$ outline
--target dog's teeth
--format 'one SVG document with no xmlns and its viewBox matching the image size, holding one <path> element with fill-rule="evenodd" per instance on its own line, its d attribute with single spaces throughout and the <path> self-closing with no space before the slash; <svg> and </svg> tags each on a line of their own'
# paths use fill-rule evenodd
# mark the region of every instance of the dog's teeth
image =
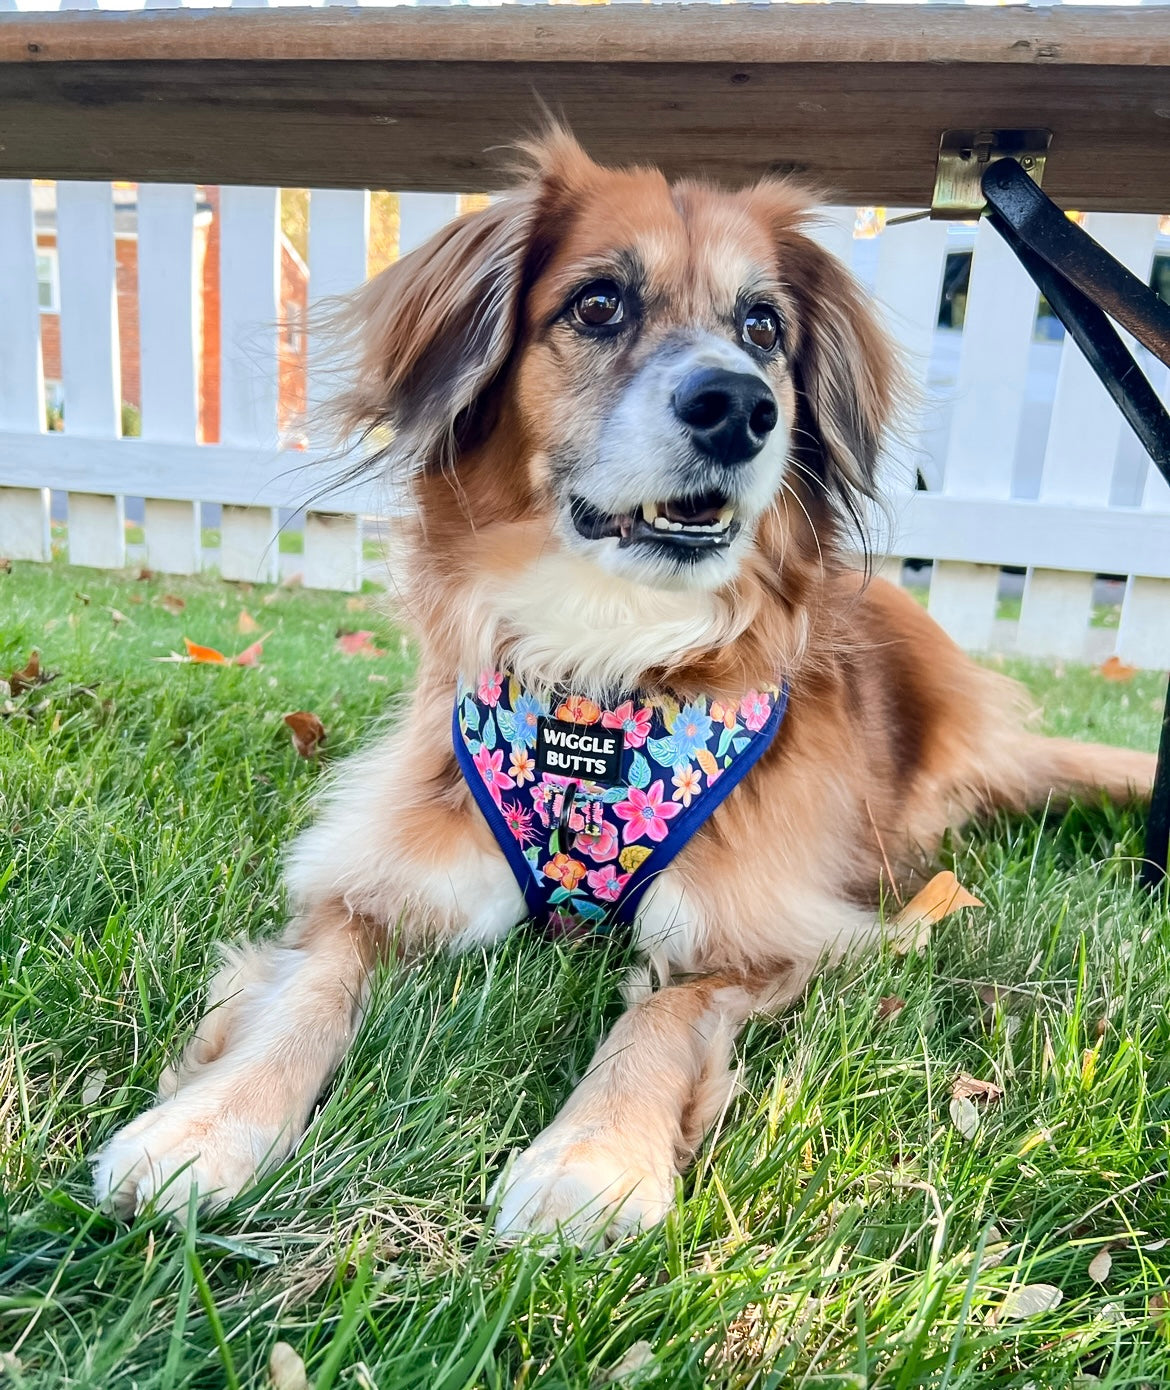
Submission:
<svg viewBox="0 0 1170 1390">
<path fill-rule="evenodd" d="M 681 522 L 668 521 L 667 524 L 668 529 L 673 532 L 680 532 L 686 529 Z"/>
<path fill-rule="evenodd" d="M 666 518 L 662 515 L 658 515 L 653 518 L 652 523 L 654 529 L 661 530 L 665 530 L 670 529 L 670 524 Z"/>
<path fill-rule="evenodd" d="M 657 514 L 657 504 L 648 502 L 642 503 L 642 514 L 645 521 L 649 524 L 653 525 Z"/>
<path fill-rule="evenodd" d="M 727 506 L 720 511 L 718 521 L 719 528 L 725 528 L 730 525 L 734 516 L 734 506 Z"/>
</svg>

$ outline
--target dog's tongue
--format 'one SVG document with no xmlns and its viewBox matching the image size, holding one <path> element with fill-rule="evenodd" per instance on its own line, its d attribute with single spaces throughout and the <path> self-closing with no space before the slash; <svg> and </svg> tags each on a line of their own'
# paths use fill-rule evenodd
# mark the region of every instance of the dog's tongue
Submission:
<svg viewBox="0 0 1170 1390">
<path fill-rule="evenodd" d="M 668 520 L 682 524 L 699 525 L 711 525 L 719 521 L 721 505 L 705 505 L 703 500 L 692 502 L 667 502 L 660 508 Z"/>
</svg>

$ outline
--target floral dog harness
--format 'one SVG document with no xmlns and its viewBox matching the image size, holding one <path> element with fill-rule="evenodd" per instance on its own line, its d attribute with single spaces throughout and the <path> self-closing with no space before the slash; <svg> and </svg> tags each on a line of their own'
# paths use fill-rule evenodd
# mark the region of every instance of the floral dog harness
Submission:
<svg viewBox="0 0 1170 1390">
<path fill-rule="evenodd" d="M 738 703 L 698 700 L 682 706 L 668 699 L 626 698 L 605 707 L 577 694 L 551 699 L 525 691 L 507 672 L 484 671 L 475 685 L 460 680 L 454 708 L 453 741 L 458 763 L 523 892 L 531 914 L 558 932 L 607 931 L 615 920 L 631 925 L 643 893 L 768 748 L 785 716 L 787 685 L 749 690 Z"/>
</svg>

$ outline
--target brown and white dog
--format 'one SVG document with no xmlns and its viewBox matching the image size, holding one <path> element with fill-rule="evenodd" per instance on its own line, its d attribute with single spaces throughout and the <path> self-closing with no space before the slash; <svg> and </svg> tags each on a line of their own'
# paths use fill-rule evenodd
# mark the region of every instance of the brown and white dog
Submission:
<svg viewBox="0 0 1170 1390">
<path fill-rule="evenodd" d="M 450 716 L 458 674 L 497 667 L 545 689 L 737 700 L 745 690 L 784 677 L 789 711 L 768 751 L 649 889 L 633 927 L 637 947 L 656 967 L 635 973 L 624 1012 L 558 1116 L 508 1168 L 498 1187 L 498 1229 L 614 1236 L 664 1215 L 676 1178 L 728 1097 L 732 1040 L 750 1014 L 788 1002 L 820 961 L 873 938 L 882 873 L 911 874 L 931 858 L 945 829 L 991 809 L 1042 807 L 1077 794 L 1149 794 L 1153 757 L 1027 733 L 1016 687 L 970 662 L 908 596 L 845 566 L 844 528 L 874 489 L 875 464 L 896 397 L 897 367 L 888 338 L 847 270 L 809 238 L 810 195 L 792 182 L 768 180 L 739 192 L 594 164 L 566 133 L 555 130 L 531 147 L 532 168 L 519 190 L 455 222 L 365 286 L 349 309 L 358 342 L 357 382 L 338 409 L 342 428 L 389 441 L 377 462 L 409 486 L 413 502 L 392 544 L 393 589 L 421 650 L 412 704 L 395 729 L 349 761 L 327 791 L 318 821 L 293 847 L 287 876 L 296 916 L 277 942 L 231 949 L 209 992 L 209 1010 L 179 1063 L 161 1078 L 159 1104 L 114 1136 L 95 1162 L 98 1197 L 128 1217 L 150 1201 L 182 1214 L 191 1194 L 220 1205 L 290 1152 L 359 1025 L 371 969 L 392 944 L 401 957 L 494 944 L 527 916 L 524 898 L 453 758 Z"/>
</svg>

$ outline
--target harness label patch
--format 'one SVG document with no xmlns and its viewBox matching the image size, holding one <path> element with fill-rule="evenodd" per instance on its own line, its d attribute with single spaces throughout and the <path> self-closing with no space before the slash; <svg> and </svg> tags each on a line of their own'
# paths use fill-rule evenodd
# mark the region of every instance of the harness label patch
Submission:
<svg viewBox="0 0 1170 1390">
<path fill-rule="evenodd" d="M 607 786 L 617 786 L 621 780 L 621 755 L 624 738 L 623 731 L 586 726 L 546 716 L 538 718 L 535 757 L 536 773 L 587 780 Z"/>
</svg>

